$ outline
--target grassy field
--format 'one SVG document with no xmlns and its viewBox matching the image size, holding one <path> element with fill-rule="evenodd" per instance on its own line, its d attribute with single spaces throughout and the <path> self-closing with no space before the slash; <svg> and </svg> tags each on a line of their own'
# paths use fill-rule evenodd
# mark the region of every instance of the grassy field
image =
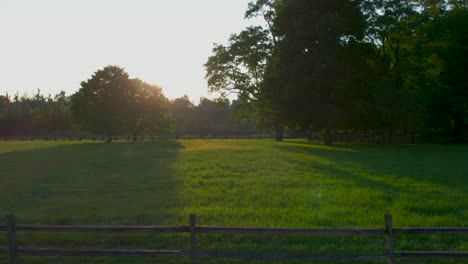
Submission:
<svg viewBox="0 0 468 264">
<path fill-rule="evenodd" d="M 382 227 L 384 212 L 392 213 L 395 226 L 457 226 L 468 227 L 468 145 L 411 145 L 389 146 L 339 145 L 329 147 L 298 140 L 279 143 L 267 140 L 183 140 L 138 143 L 120 142 L 109 144 L 98 142 L 0 142 L 0 214 L 15 212 L 19 224 L 155 225 L 188 225 L 188 214 L 195 212 L 201 225 L 218 225 L 272 227 Z M 310 251 L 367 252 L 382 252 L 385 246 L 384 238 L 339 238 L 335 239 L 233 236 L 212 236 L 200 236 L 201 249 L 309 252 Z M 117 248 L 189 249 L 188 235 L 122 235 L 19 233 L 19 244 L 23 246 L 41 246 Z M 468 238 L 451 236 L 396 237 L 395 243 L 398 250 L 468 250 Z M 188 263 L 188 259 L 122 258 L 23 258 L 23 263 Z M 461 260 L 428 261 L 422 263 L 462 263 Z M 202 263 L 245 263 L 245 261 L 218 261 L 202 261 Z M 0 243 L 5 244 L 6 233 L 0 233 Z M 0 254 L 0 263 L 7 263 L 7 257 Z"/>
</svg>

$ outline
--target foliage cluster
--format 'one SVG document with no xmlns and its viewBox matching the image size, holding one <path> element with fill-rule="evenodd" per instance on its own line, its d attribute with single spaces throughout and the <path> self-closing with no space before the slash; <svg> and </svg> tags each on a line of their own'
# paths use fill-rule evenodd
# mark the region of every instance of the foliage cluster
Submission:
<svg viewBox="0 0 468 264">
<path fill-rule="evenodd" d="M 137 79 L 130 79 L 128 75 L 122 68 L 115 66 L 108 66 L 103 69 L 96 72 L 90 79 L 82 82 L 79 91 L 72 96 L 72 112 L 77 121 L 85 128 L 93 132 L 104 134 L 107 136 L 108 141 L 112 141 L 112 136 L 116 134 L 131 133 L 136 141 L 137 135 L 147 131 L 154 132 L 167 130 L 170 126 L 170 120 L 165 103 L 167 100 L 162 93 L 162 89 L 158 86 L 149 84 Z"/>
<path fill-rule="evenodd" d="M 179 137 L 187 136 L 210 137 L 243 136 L 249 136 L 255 134 L 257 126 L 255 120 L 239 107 L 238 99 L 231 102 L 227 99 L 222 100 L 218 99 L 213 100 L 201 97 L 198 106 L 191 102 L 187 96 L 183 96 L 169 101 L 169 111 L 175 123 L 175 134 Z"/>
<path fill-rule="evenodd" d="M 266 26 L 250 27 L 237 34 L 233 34 L 226 45 L 215 45 L 212 55 L 205 64 L 209 86 L 212 91 L 237 92 L 244 105 L 255 109 L 266 125 L 276 128 L 279 134 L 277 139 L 281 141 L 281 131 L 285 128 L 302 131 L 306 133 L 322 132 L 326 143 L 331 144 L 333 130 L 361 130 L 386 131 L 388 142 L 392 142 L 394 131 L 413 135 L 423 133 L 430 134 L 436 131 L 449 131 L 457 142 L 468 132 L 468 93 L 466 76 L 468 49 L 468 12 L 466 1 L 420 0 L 401 1 L 396 0 L 256 0 L 250 3 L 245 18 L 260 16 L 264 18 Z"/>
<path fill-rule="evenodd" d="M 145 83 L 140 80 L 131 80 L 143 93 L 143 97 L 132 97 L 126 95 L 127 102 L 120 102 L 114 109 L 112 113 L 109 107 L 104 110 L 96 109 L 100 105 L 87 106 L 75 107 L 75 118 L 72 114 L 72 101 L 83 100 L 87 103 L 92 104 L 93 100 L 84 100 L 84 95 L 67 96 L 63 91 L 55 96 L 44 96 L 39 92 L 32 97 L 15 95 L 12 99 L 9 95 L 0 96 L 0 137 L 84 137 L 91 133 L 93 137 L 97 135 L 105 135 L 106 125 L 118 127 L 112 129 L 112 134 L 116 136 L 133 135 L 134 139 L 139 135 L 152 135 L 186 137 L 220 137 L 249 136 L 255 134 L 258 125 L 240 105 L 237 100 L 213 100 L 201 97 L 199 105 L 195 104 L 186 96 L 170 100 L 164 97 L 159 87 Z M 106 121 L 103 115 L 110 115 L 111 120 Z M 82 118 L 84 122 L 79 122 L 77 117 Z M 106 124 L 105 122 L 117 122 L 110 124 Z"/>
<path fill-rule="evenodd" d="M 62 134 L 72 134 L 76 128 L 70 110 L 70 97 L 65 95 L 65 92 L 61 92 L 53 97 L 50 95 L 46 97 L 38 91 L 33 97 L 22 96 L 21 98 L 17 93 L 12 99 L 7 93 L 5 96 L 0 96 L 0 136 L 29 135 Z"/>
</svg>

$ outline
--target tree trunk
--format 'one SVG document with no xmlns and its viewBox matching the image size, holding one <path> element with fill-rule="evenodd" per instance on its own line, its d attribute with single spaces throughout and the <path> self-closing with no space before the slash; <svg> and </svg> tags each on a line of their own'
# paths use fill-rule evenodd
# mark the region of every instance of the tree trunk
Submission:
<svg viewBox="0 0 468 264">
<path fill-rule="evenodd" d="M 332 143 L 332 130 L 328 128 L 325 131 L 324 140 L 324 144 L 329 146 L 332 145 L 333 141 Z"/>
<path fill-rule="evenodd" d="M 282 142 L 283 140 L 283 134 L 284 132 L 282 127 L 281 126 L 277 126 L 275 130 L 275 140 L 279 142 Z"/>
</svg>

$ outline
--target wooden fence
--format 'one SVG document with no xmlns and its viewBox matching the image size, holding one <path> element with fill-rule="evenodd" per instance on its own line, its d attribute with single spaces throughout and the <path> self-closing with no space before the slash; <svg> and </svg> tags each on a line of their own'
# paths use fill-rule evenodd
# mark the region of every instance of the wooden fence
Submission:
<svg viewBox="0 0 468 264">
<path fill-rule="evenodd" d="M 197 263 L 198 259 L 205 258 L 275 260 L 303 260 L 314 261 L 330 260 L 334 261 L 355 260 L 365 261 L 384 260 L 389 264 L 395 263 L 396 259 L 450 258 L 459 258 L 468 259 L 468 252 L 432 251 L 394 251 L 393 235 L 468 235 L 468 228 L 393 228 L 392 223 L 392 218 L 390 214 L 385 214 L 385 228 L 338 228 L 330 229 L 276 228 L 228 227 L 205 226 L 197 225 L 195 213 L 189 216 L 189 226 L 49 226 L 27 225 L 16 225 L 14 214 L 6 216 L 7 226 L 0 226 L 0 231 L 6 231 L 8 239 L 8 247 L 0 247 L 0 254 L 9 254 L 9 264 L 19 264 L 19 256 L 149 256 L 172 257 L 184 257 L 191 258 L 192 263 Z M 293 236 L 328 237 L 363 236 L 385 236 L 386 242 L 386 249 L 381 253 L 357 253 L 353 254 L 339 253 L 296 253 L 274 252 L 241 252 L 207 251 L 200 250 L 197 245 L 197 234 L 251 235 L 270 235 Z M 96 250 L 88 249 L 84 250 L 53 248 L 27 248 L 18 246 L 16 238 L 16 231 L 66 232 L 90 232 L 113 233 L 190 233 L 190 250 Z"/>
</svg>

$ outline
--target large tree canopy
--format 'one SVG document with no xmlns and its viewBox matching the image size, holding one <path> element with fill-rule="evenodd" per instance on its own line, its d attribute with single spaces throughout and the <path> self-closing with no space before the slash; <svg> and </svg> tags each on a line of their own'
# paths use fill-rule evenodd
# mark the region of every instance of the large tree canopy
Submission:
<svg viewBox="0 0 468 264">
<path fill-rule="evenodd" d="M 269 113 L 275 128 L 286 127 L 293 130 L 324 132 L 326 143 L 331 143 L 332 130 L 372 130 L 380 133 L 385 131 L 387 142 L 392 142 L 393 132 L 398 131 L 403 135 L 410 134 L 414 142 L 414 135 L 439 131 L 452 131 L 454 138 L 462 138 L 468 127 L 467 113 L 466 64 L 467 8 L 466 1 L 456 0 L 447 1 L 441 0 L 430 1 L 412 0 L 253 0 L 247 7 L 246 18 L 262 16 L 266 23 L 265 27 L 250 28 L 232 36 L 226 46 L 217 45 L 207 64 L 207 79 L 211 91 L 237 92 L 241 102 L 256 98 L 256 103 L 249 106 L 258 112 Z M 266 115 L 257 115 L 262 119 Z"/>
<path fill-rule="evenodd" d="M 350 118 L 351 104 L 346 103 L 352 101 L 358 103 L 355 90 L 363 87 L 363 69 L 366 69 L 366 55 L 359 42 L 362 38 L 364 26 L 363 17 L 357 5 L 349 0 L 295 0 L 282 2 L 277 8 L 277 18 L 274 25 L 280 40 L 274 53 L 270 59 L 266 71 L 263 91 L 272 108 L 277 109 L 283 114 L 284 118 L 283 122 L 291 127 L 297 126 L 302 129 L 325 129 L 328 139 L 332 128 L 343 128 Z"/>
<path fill-rule="evenodd" d="M 98 71 L 88 80 L 81 82 L 81 87 L 77 93 L 72 96 L 72 110 L 75 118 L 86 128 L 94 132 L 100 133 L 104 133 L 108 136 L 108 141 L 112 141 L 112 135 L 123 131 L 124 127 L 124 119 L 130 93 L 131 85 L 128 74 L 122 68 L 115 66 L 108 66 L 103 69 Z"/>
<path fill-rule="evenodd" d="M 122 68 L 115 66 L 108 66 L 103 69 L 97 71 L 89 80 L 81 82 L 81 87 L 77 93 L 72 96 L 72 110 L 75 117 L 85 128 L 97 133 L 103 133 L 107 135 L 108 141 L 112 141 L 112 134 L 129 132 L 133 134 L 135 139 L 137 134 L 146 129 L 163 129 L 162 124 L 169 126 L 168 118 L 166 117 L 167 109 L 164 103 L 167 99 L 163 95 L 161 89 L 157 86 L 151 85 L 137 79 L 129 79 L 128 75 Z"/>
<path fill-rule="evenodd" d="M 254 99 L 258 98 L 259 94 L 259 85 L 263 78 L 267 58 L 270 56 L 273 46 L 268 31 L 260 27 L 250 27 L 238 34 L 232 34 L 227 45 L 214 44 L 213 55 L 209 57 L 205 67 L 207 72 L 206 77 L 211 92 L 219 92 L 224 95 L 232 93 L 237 93 L 240 97 Z"/>
</svg>

